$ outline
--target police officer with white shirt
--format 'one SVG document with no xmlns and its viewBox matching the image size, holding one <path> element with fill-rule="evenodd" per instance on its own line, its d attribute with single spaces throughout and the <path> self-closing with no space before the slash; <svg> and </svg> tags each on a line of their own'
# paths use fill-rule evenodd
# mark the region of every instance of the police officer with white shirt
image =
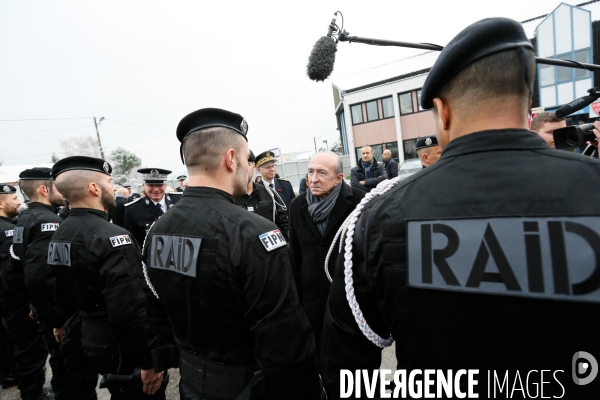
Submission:
<svg viewBox="0 0 600 400">
<path fill-rule="evenodd" d="M 143 175 L 143 186 L 146 196 L 135 200 L 125 204 L 124 228 L 130 231 L 140 246 L 142 246 L 146 233 L 152 224 L 161 216 L 176 204 L 181 197 L 181 192 L 165 193 L 167 177 L 171 172 L 170 170 L 155 168 L 143 168 L 136 171 Z"/>
</svg>

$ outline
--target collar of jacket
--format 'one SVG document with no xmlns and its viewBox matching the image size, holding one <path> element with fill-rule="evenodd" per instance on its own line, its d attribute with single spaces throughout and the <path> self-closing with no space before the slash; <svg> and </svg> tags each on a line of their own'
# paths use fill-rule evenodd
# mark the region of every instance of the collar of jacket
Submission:
<svg viewBox="0 0 600 400">
<path fill-rule="evenodd" d="M 90 214 L 103 218 L 103 219 L 108 221 L 109 217 L 107 213 L 106 212 L 95 209 L 87 208 L 71 208 L 71 212 L 70 213 L 69 218 L 73 216 L 80 216 L 88 214 Z"/>
<path fill-rule="evenodd" d="M 549 150 L 551 149 L 541 137 L 535 133 L 524 129 L 503 129 L 501 130 L 489 130 L 477 132 L 465 135 L 455 139 L 450 142 L 443 151 L 440 160 L 450 157 L 467 154 L 487 151 L 508 150 Z"/>
<path fill-rule="evenodd" d="M 234 199 L 232 195 L 222 190 L 214 188 L 209 187 L 195 186 L 194 187 L 188 186 L 182 196 L 182 198 L 191 197 L 213 198 L 225 200 L 235 204 Z"/>
<path fill-rule="evenodd" d="M 4 216 L 0 216 L 0 220 L 3 220 L 14 225 L 11 220 L 10 218 Z"/>
<path fill-rule="evenodd" d="M 371 167 L 372 170 L 375 169 L 379 168 L 379 165 L 376 159 L 372 157 L 371 164 L 372 162 Z M 357 165 L 362 169 L 364 169 L 362 158 L 359 158 L 358 163 Z"/>
<path fill-rule="evenodd" d="M 50 205 L 45 204 L 40 202 L 31 202 L 27 203 L 27 209 L 34 208 L 44 208 L 44 207 L 48 209 L 54 213 L 56 209 L 56 208 Z"/>
</svg>

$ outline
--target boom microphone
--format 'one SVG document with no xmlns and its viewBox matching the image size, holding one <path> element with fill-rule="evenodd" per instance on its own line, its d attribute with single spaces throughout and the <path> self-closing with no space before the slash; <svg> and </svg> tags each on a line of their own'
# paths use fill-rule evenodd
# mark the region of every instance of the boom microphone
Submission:
<svg viewBox="0 0 600 400">
<path fill-rule="evenodd" d="M 333 71 L 335 60 L 335 54 L 337 50 L 337 42 L 332 36 L 336 28 L 336 15 L 335 13 L 329 26 L 328 35 L 320 38 L 315 44 L 309 57 L 309 61 L 307 67 L 307 74 L 310 79 L 316 81 L 323 81 L 329 77 Z"/>
<path fill-rule="evenodd" d="M 598 95 L 594 96 L 585 96 L 577 99 L 557 109 L 555 113 L 557 117 L 562 118 L 584 108 L 598 99 Z"/>
</svg>

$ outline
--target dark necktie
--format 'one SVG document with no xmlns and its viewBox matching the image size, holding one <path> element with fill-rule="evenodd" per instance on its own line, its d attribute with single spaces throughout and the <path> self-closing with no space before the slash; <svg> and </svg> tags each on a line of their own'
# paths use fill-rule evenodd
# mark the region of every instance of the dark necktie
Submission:
<svg viewBox="0 0 600 400">
<path fill-rule="evenodd" d="M 164 211 L 163 211 L 160 203 L 156 203 L 156 207 L 159 211 L 159 214 L 162 215 L 164 214 Z"/>
<path fill-rule="evenodd" d="M 273 183 L 270 183 L 269 186 L 270 188 L 274 189 L 274 187 Z"/>
</svg>

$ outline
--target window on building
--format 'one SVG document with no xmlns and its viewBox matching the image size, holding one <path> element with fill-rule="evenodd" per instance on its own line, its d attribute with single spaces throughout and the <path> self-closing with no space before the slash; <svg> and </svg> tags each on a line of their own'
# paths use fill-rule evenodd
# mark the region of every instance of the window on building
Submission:
<svg viewBox="0 0 600 400">
<path fill-rule="evenodd" d="M 410 140 L 405 140 L 403 141 L 404 153 L 404 158 L 405 160 L 418 158 L 418 156 L 416 152 L 416 143 L 417 139 L 408 139 Z"/>
<path fill-rule="evenodd" d="M 412 92 L 408 92 L 410 93 L 404 93 L 399 95 L 400 109 L 401 115 L 404 114 L 408 114 L 413 113 L 413 111 Z"/>
<path fill-rule="evenodd" d="M 393 98 L 390 97 L 382 99 L 383 118 L 387 118 L 394 117 L 395 115 L 394 109 Z"/>
<path fill-rule="evenodd" d="M 585 50 L 575 51 L 574 54 L 574 61 L 582 63 L 590 63 L 590 51 L 591 50 L 587 49 Z M 587 78 L 590 77 L 590 71 L 581 69 L 576 69 L 575 72 L 575 79 Z"/>
<path fill-rule="evenodd" d="M 421 106 L 421 90 L 418 90 L 417 93 L 417 98 L 418 110 L 420 111 L 424 111 L 424 110 Z"/>
<path fill-rule="evenodd" d="M 545 86 L 552 85 L 556 83 L 555 78 L 555 67 L 552 65 L 547 65 L 539 64 L 539 76 L 540 84 L 541 86 Z"/>
<path fill-rule="evenodd" d="M 558 67 L 558 82 L 564 82 L 572 80 L 572 69 L 567 67 Z M 557 59 L 564 60 L 571 60 L 571 55 L 569 54 L 564 54 L 566 55 L 561 55 L 557 57 Z"/>
<path fill-rule="evenodd" d="M 358 124 L 363 123 L 362 104 L 359 104 L 351 106 L 352 122 L 354 124 Z"/>
<path fill-rule="evenodd" d="M 392 155 L 392 158 L 397 162 L 399 162 L 398 143 L 399 142 L 392 142 L 390 143 L 386 143 L 385 145 L 386 149 L 391 151 Z"/>
<path fill-rule="evenodd" d="M 377 100 L 375 100 L 366 103 L 367 117 L 367 121 L 371 121 L 378 120 L 379 118 L 379 114 L 378 109 Z"/>
</svg>

